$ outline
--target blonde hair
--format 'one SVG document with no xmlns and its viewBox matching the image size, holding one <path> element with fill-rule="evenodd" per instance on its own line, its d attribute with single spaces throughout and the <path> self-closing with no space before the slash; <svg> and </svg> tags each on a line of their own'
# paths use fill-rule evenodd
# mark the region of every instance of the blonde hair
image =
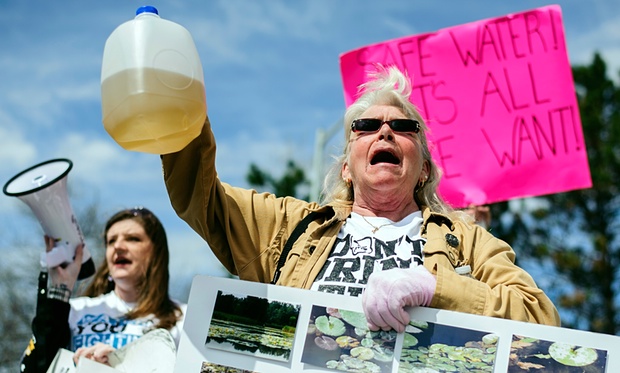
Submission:
<svg viewBox="0 0 620 373">
<path fill-rule="evenodd" d="M 395 66 L 389 66 L 375 65 L 376 70 L 368 74 L 370 79 L 359 87 L 361 95 L 354 103 L 349 106 L 344 115 L 344 131 L 345 141 L 343 153 L 336 158 L 325 179 L 321 203 L 328 203 L 338 206 L 351 206 L 354 199 L 352 184 L 344 182 L 341 174 L 343 164 L 348 161 L 350 146 L 351 124 L 356 119 L 365 111 L 373 105 L 389 105 L 400 109 L 407 118 L 414 119 L 420 122 L 420 131 L 418 135 L 421 145 L 421 154 L 424 161 L 428 166 L 429 173 L 428 178 L 422 185 L 418 184 L 412 192 L 418 206 L 427 206 L 433 211 L 441 213 L 450 214 L 454 211 L 436 192 L 441 178 L 441 171 L 431 157 L 426 134 L 429 130 L 418 110 L 409 100 L 412 90 L 410 79 Z"/>
</svg>

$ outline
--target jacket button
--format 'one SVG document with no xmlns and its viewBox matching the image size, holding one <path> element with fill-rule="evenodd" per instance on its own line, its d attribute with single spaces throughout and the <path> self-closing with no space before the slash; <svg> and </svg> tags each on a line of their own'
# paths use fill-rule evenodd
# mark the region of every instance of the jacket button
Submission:
<svg viewBox="0 0 620 373">
<path fill-rule="evenodd" d="M 449 233 L 445 235 L 445 238 L 449 246 L 453 247 L 454 248 L 458 247 L 459 243 L 459 241 L 457 237 L 452 234 Z"/>
</svg>

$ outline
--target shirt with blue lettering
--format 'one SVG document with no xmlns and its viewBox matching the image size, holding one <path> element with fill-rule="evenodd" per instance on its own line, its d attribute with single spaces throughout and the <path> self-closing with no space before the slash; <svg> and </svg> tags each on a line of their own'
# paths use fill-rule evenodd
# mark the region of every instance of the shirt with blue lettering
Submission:
<svg viewBox="0 0 620 373">
<path fill-rule="evenodd" d="M 157 321 L 154 315 L 130 320 L 124 316 L 137 304 L 124 302 L 114 291 L 94 298 L 88 297 L 79 297 L 70 300 L 71 308 L 69 316 L 69 324 L 71 331 L 71 349 L 74 351 L 81 347 L 88 347 L 100 342 L 110 345 L 116 349 L 120 348 L 133 341 L 155 328 Z M 183 318 L 170 331 L 178 348 L 182 328 Z M 179 304 L 185 316 L 186 304 Z"/>
</svg>

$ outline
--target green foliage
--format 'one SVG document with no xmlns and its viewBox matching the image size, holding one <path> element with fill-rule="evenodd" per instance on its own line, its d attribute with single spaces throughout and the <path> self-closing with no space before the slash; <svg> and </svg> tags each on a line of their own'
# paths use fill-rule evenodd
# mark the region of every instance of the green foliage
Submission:
<svg viewBox="0 0 620 373">
<path fill-rule="evenodd" d="M 249 325 L 259 325 L 254 318 L 245 316 L 241 316 L 229 313 L 224 312 L 214 311 L 213 314 L 213 318 L 219 320 L 233 323 Z"/>
<path fill-rule="evenodd" d="M 301 187 L 309 185 L 309 182 L 305 175 L 304 170 L 298 166 L 296 164 L 293 160 L 288 160 L 285 172 L 281 178 L 277 179 L 269 173 L 260 169 L 258 166 L 252 163 L 245 180 L 252 186 L 258 188 L 264 188 L 279 197 L 292 196 L 308 201 L 309 195 L 301 196 L 298 195 L 300 186 Z"/>
<path fill-rule="evenodd" d="M 507 202 L 492 206 L 493 216 L 502 216 L 508 219 L 495 219 L 493 223 L 494 233 L 512 244 L 522 261 L 535 264 L 543 270 L 537 281 L 544 280 L 546 291 L 558 307 L 563 320 L 563 326 L 617 335 L 620 331 L 619 299 L 620 280 L 616 275 L 620 269 L 620 224 L 618 186 L 620 182 L 620 88 L 608 78 L 606 64 L 597 53 L 589 66 L 574 66 L 573 72 L 593 185 L 590 189 L 567 192 L 536 198 L 544 204 L 534 211 L 509 212 Z"/>
<path fill-rule="evenodd" d="M 284 325 L 286 326 L 282 327 L 282 332 L 285 333 L 292 335 L 294 335 L 296 328 L 294 326 Z"/>
<path fill-rule="evenodd" d="M 299 311 L 299 307 L 291 304 L 275 301 L 270 301 L 265 298 L 250 296 L 238 297 L 231 294 L 223 294 L 219 292 L 214 308 L 214 314 L 217 313 L 220 320 L 235 321 L 246 320 L 244 323 L 253 325 L 268 326 L 279 328 L 286 326 L 296 327 Z"/>
</svg>

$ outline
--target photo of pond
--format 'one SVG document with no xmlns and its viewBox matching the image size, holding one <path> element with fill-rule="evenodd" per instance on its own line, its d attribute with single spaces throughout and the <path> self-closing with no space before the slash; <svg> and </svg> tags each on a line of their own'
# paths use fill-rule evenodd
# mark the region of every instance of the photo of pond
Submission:
<svg viewBox="0 0 620 373">
<path fill-rule="evenodd" d="M 310 317 L 301 362 L 318 367 L 331 369 L 337 371 L 345 371 L 363 373 L 392 372 L 394 348 L 397 335 L 395 331 L 385 332 L 372 332 L 368 329 L 366 319 L 363 313 L 334 308 L 324 307 L 314 305 Z"/>
<path fill-rule="evenodd" d="M 508 372 L 524 372 L 528 371 L 543 372 L 574 373 L 580 372 L 587 373 L 602 373 L 606 371 L 607 359 L 607 351 L 564 343 L 547 341 L 534 338 L 530 338 L 518 335 L 513 335 L 511 346 L 511 352 Z"/>
<path fill-rule="evenodd" d="M 235 368 L 227 366 L 212 363 L 208 362 L 203 362 L 200 373 L 260 373 L 258 372 Z"/>
<path fill-rule="evenodd" d="M 399 362 L 399 373 L 422 371 L 442 372 L 493 372 L 493 368 L 497 350 L 498 336 L 481 331 L 473 330 L 416 320 L 412 320 L 407 327 L 404 334 L 403 345 Z"/>
<path fill-rule="evenodd" d="M 205 347 L 249 355 L 256 357 L 288 362 L 290 358 L 300 309 L 300 305 L 276 301 L 269 301 L 268 299 L 245 295 L 226 293 L 218 290 Z"/>
</svg>

